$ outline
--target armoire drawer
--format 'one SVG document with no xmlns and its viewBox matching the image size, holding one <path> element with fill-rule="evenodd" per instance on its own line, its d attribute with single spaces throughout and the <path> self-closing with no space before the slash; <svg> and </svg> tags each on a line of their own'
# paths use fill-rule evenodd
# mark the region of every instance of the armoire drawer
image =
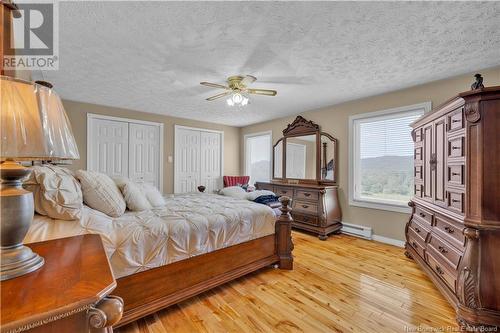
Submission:
<svg viewBox="0 0 500 333">
<path fill-rule="evenodd" d="M 433 214 L 425 209 L 418 206 L 415 209 L 415 213 L 414 215 L 416 216 L 420 219 L 424 221 L 430 225 L 432 225 L 433 218 Z"/>
<path fill-rule="evenodd" d="M 276 187 L 275 185 L 273 193 L 274 192 L 277 196 L 286 196 L 290 198 L 294 197 L 293 196 L 293 190 L 292 188 L 280 187 Z"/>
<path fill-rule="evenodd" d="M 422 147 L 415 147 L 414 152 L 414 156 L 415 164 L 420 163 L 421 163 L 422 159 Z"/>
<path fill-rule="evenodd" d="M 460 225 L 457 223 L 440 216 L 435 216 L 435 223 L 434 230 L 440 233 L 446 240 L 455 245 L 458 249 L 462 249 L 465 244 L 465 237 L 463 234 L 463 225 Z"/>
<path fill-rule="evenodd" d="M 292 204 L 292 208 L 294 211 L 307 213 L 314 214 L 318 214 L 318 208 L 317 204 L 299 200 L 294 200 Z"/>
<path fill-rule="evenodd" d="M 319 197 L 319 193 L 314 191 L 296 190 L 295 197 L 295 199 L 299 199 L 312 200 L 317 201 Z"/>
<path fill-rule="evenodd" d="M 413 249 L 423 258 L 425 258 L 424 253 L 424 246 L 420 240 L 418 236 L 417 237 L 413 230 L 409 230 L 408 233 L 408 242 Z"/>
<path fill-rule="evenodd" d="M 464 186 L 465 184 L 465 179 L 464 164 L 455 164 L 453 165 L 448 165 L 448 171 L 447 169 L 448 177 L 448 185 L 455 186 Z"/>
<path fill-rule="evenodd" d="M 461 214 L 465 213 L 464 212 L 464 193 L 459 191 L 453 190 L 448 190 L 447 203 L 447 208 Z"/>
<path fill-rule="evenodd" d="M 438 259 L 438 255 L 432 250 L 434 249 L 427 248 L 426 253 L 428 263 L 430 267 L 446 284 L 454 293 L 456 289 L 456 281 L 457 277 L 456 273 L 452 273 L 445 263 L 441 260 Z"/>
<path fill-rule="evenodd" d="M 429 233 L 428 227 L 424 227 L 423 222 L 422 224 L 420 223 L 414 218 L 410 223 L 409 227 L 410 227 L 417 237 L 419 237 L 422 242 L 425 243 L 428 235 Z"/>
<path fill-rule="evenodd" d="M 422 167 L 421 165 L 419 166 L 415 166 L 414 169 L 414 177 L 416 181 L 421 180 L 423 179 L 422 172 Z"/>
<path fill-rule="evenodd" d="M 292 216 L 295 223 L 296 222 L 303 223 L 312 225 L 319 226 L 319 219 L 315 216 L 306 215 L 298 213 L 292 212 Z"/>
<path fill-rule="evenodd" d="M 465 150 L 464 143 L 464 138 L 463 136 L 459 136 L 457 137 L 449 138 L 448 141 L 448 157 L 450 158 L 454 158 L 463 157 L 464 155 Z"/>
<path fill-rule="evenodd" d="M 462 257 L 462 253 L 458 252 L 453 246 L 437 236 L 432 232 L 427 246 L 427 247 L 431 247 L 436 253 L 440 254 L 443 259 L 447 260 L 449 265 L 455 270 L 457 269 L 459 264 Z"/>
<path fill-rule="evenodd" d="M 447 115 L 448 125 L 448 130 L 449 132 L 457 130 L 464 128 L 464 120 L 463 109 L 462 107 Z"/>
</svg>

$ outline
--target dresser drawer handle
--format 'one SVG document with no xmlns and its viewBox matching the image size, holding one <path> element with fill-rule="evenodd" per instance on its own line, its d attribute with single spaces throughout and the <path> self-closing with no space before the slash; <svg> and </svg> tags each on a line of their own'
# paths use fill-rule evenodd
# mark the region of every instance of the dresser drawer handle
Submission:
<svg viewBox="0 0 500 333">
<path fill-rule="evenodd" d="M 417 244 L 414 240 L 412 243 L 412 244 L 414 248 L 417 248 Z"/>
<path fill-rule="evenodd" d="M 452 120 L 452 123 L 457 123 L 463 121 L 460 119 L 456 119 Z"/>
<path fill-rule="evenodd" d="M 435 268 L 436 266 L 436 270 L 439 274 L 443 275 L 441 274 L 444 274 L 444 272 L 441 268 L 440 266 L 436 265 Z"/>
<path fill-rule="evenodd" d="M 420 228 L 416 227 L 413 229 L 418 233 L 422 232 L 421 231 Z"/>
<path fill-rule="evenodd" d="M 457 199 L 455 199 L 450 200 L 454 203 L 458 203 L 462 201 Z"/>
<path fill-rule="evenodd" d="M 454 233 L 454 230 L 451 228 L 447 226 L 443 229 L 446 231 L 451 234 L 452 233 Z"/>
<path fill-rule="evenodd" d="M 312 194 L 309 193 L 304 193 L 304 196 L 308 197 Z"/>
<path fill-rule="evenodd" d="M 302 208 L 308 208 L 310 206 L 306 205 L 302 205 Z"/>
<path fill-rule="evenodd" d="M 284 190 L 281 190 L 282 195 L 283 194 L 286 194 L 288 192 Z"/>
<path fill-rule="evenodd" d="M 453 172 L 452 171 L 452 176 L 459 176 L 460 174 L 461 173 Z"/>
<path fill-rule="evenodd" d="M 452 146 L 452 150 L 457 150 L 462 148 L 458 146 Z"/>
<path fill-rule="evenodd" d="M 448 252 L 443 246 L 438 246 L 439 251 L 444 254 Z"/>
<path fill-rule="evenodd" d="M 427 217 L 425 216 L 427 215 L 423 213 L 419 213 L 419 216 L 423 218 Z"/>
</svg>

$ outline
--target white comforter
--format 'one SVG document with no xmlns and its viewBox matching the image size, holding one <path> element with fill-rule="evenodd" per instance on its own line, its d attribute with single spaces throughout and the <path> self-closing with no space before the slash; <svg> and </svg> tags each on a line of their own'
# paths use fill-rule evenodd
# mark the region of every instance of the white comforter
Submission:
<svg viewBox="0 0 500 333">
<path fill-rule="evenodd" d="M 274 233 L 275 216 L 271 208 L 265 205 L 212 194 L 190 194 L 166 198 L 166 207 L 140 212 L 127 212 L 119 218 L 113 218 L 85 206 L 81 219 L 73 221 L 56 220 L 38 215 L 37 214 L 24 242 L 28 243 L 89 233 L 101 235 L 105 248 L 116 278 L 157 267 L 233 245 L 269 235 Z"/>
</svg>

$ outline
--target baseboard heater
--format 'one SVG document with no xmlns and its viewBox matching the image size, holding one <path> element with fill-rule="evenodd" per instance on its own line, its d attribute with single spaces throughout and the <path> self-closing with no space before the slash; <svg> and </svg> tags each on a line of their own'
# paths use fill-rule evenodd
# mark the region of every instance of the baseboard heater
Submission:
<svg viewBox="0 0 500 333">
<path fill-rule="evenodd" d="M 341 231 L 342 233 L 362 238 L 370 240 L 372 240 L 373 232 L 372 228 L 364 226 L 346 223 L 343 223 L 343 225 Z"/>
</svg>

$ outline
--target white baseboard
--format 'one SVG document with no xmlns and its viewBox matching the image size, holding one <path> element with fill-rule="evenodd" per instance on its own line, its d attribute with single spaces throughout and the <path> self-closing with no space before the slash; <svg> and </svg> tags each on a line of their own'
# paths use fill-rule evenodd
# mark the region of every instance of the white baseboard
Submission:
<svg viewBox="0 0 500 333">
<path fill-rule="evenodd" d="M 387 237 L 378 235 L 374 235 L 371 227 L 370 227 L 342 222 L 343 225 L 341 231 L 342 233 L 369 240 L 371 240 L 391 245 L 399 247 L 405 247 L 405 242 L 400 240 L 394 239 Z"/>
<path fill-rule="evenodd" d="M 395 239 L 382 236 L 378 235 L 373 235 L 372 240 L 387 244 L 392 245 L 403 248 L 405 247 L 405 241 L 403 241 Z"/>
</svg>

